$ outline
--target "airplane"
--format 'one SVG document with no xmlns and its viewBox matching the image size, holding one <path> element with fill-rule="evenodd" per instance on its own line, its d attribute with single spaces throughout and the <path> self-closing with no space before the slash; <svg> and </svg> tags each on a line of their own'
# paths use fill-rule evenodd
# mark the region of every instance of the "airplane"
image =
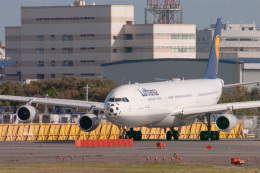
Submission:
<svg viewBox="0 0 260 173">
<path fill-rule="evenodd" d="M 225 85 L 222 79 L 217 78 L 218 66 L 222 19 L 218 17 L 207 66 L 204 76 L 200 79 L 182 80 L 174 80 L 161 82 L 139 83 L 123 85 L 116 88 L 109 93 L 104 103 L 64 99 L 26 97 L 20 96 L 0 95 L 0 100 L 27 102 L 26 104 L 18 108 L 17 113 L 17 118 L 23 123 L 28 122 L 32 122 L 37 115 L 37 109 L 31 105 L 32 103 L 71 107 L 89 109 L 89 111 L 79 119 L 78 125 L 80 129 L 86 132 L 90 132 L 98 127 L 100 120 L 93 112 L 94 110 L 103 111 L 109 121 L 123 129 L 122 138 L 134 138 L 134 140 L 141 140 L 142 136 L 141 131 L 133 131 L 134 127 L 146 126 L 150 128 L 155 127 L 165 128 L 170 127 L 170 131 L 166 131 L 166 140 L 178 140 L 178 131 L 174 131 L 174 127 L 178 127 L 193 124 L 196 119 L 201 119 L 206 116 L 207 122 L 207 131 L 200 132 L 200 140 L 219 140 L 219 131 L 228 132 L 234 128 L 238 122 L 237 118 L 233 115 L 233 111 L 240 109 L 253 108 L 260 107 L 260 101 L 252 101 L 240 102 L 217 104 L 221 96 L 223 88 L 232 87 L 260 82 L 239 83 L 235 84 Z M 219 114 L 215 123 L 218 131 L 211 131 L 211 114 Z"/>
</svg>

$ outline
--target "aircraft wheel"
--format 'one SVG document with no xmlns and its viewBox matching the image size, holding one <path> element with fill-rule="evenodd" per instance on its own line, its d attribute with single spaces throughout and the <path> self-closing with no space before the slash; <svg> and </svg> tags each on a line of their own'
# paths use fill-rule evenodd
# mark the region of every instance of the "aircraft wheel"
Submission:
<svg viewBox="0 0 260 173">
<path fill-rule="evenodd" d="M 211 134 L 211 140 L 219 140 L 219 132 L 217 131 L 212 131 Z"/>
<path fill-rule="evenodd" d="M 216 140 L 216 133 L 213 131 L 211 131 L 210 136 L 211 140 Z"/>
<path fill-rule="evenodd" d="M 219 140 L 219 133 L 220 132 L 216 131 L 217 136 L 216 140 Z"/>
<path fill-rule="evenodd" d="M 138 139 L 137 132 L 135 131 L 132 132 L 133 140 L 136 141 Z"/>
<path fill-rule="evenodd" d="M 137 131 L 137 140 L 140 141 L 142 140 L 142 135 L 141 131 Z"/>
<path fill-rule="evenodd" d="M 207 131 L 201 131 L 200 136 L 200 140 L 202 141 L 210 139 L 209 138 L 207 134 Z"/>
<path fill-rule="evenodd" d="M 178 131 L 174 131 L 173 136 L 174 140 L 178 140 L 179 138 L 179 136 Z"/>
<path fill-rule="evenodd" d="M 172 135 L 171 131 L 167 131 L 166 136 L 166 140 L 168 141 L 172 140 Z"/>
</svg>

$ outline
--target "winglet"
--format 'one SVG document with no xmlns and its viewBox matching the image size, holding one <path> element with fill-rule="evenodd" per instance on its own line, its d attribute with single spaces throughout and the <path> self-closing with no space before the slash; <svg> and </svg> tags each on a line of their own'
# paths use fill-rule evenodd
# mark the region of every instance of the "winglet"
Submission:
<svg viewBox="0 0 260 173">
<path fill-rule="evenodd" d="M 219 53 L 220 43 L 221 33 L 222 19 L 220 18 L 218 18 L 217 21 L 214 35 L 212 43 L 209 57 L 208 62 L 207 68 L 205 73 L 203 77 L 203 79 L 215 79 L 217 78 L 218 68 Z"/>
</svg>

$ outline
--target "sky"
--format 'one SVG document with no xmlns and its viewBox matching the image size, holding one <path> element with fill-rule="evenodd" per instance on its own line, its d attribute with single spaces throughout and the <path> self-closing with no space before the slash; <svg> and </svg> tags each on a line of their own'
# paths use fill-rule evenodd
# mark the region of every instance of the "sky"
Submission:
<svg viewBox="0 0 260 173">
<path fill-rule="evenodd" d="M 181 0 L 181 6 L 183 9 L 183 24 L 196 24 L 197 27 L 202 28 L 208 28 L 210 24 L 215 23 L 217 18 L 222 17 L 224 22 L 235 23 L 251 23 L 255 22 L 260 28 L 260 0 Z M 0 41 L 4 42 L 5 34 L 5 26 L 21 26 L 21 6 L 60 6 L 72 4 L 74 0 L 0 0 Z M 134 5 L 135 24 L 140 24 L 144 23 L 144 10 L 147 5 L 147 0 L 86 0 L 86 4 L 92 4 L 94 1 L 96 5 L 118 4 L 121 5 Z"/>
</svg>

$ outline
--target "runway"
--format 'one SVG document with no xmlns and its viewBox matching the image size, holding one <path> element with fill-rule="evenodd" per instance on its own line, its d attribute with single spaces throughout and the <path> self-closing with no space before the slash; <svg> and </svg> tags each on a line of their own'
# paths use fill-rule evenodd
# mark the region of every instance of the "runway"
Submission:
<svg viewBox="0 0 260 173">
<path fill-rule="evenodd" d="M 260 140 L 252 139 L 251 140 L 245 139 L 222 139 L 218 141 L 181 140 L 179 141 L 134 141 L 133 147 L 85 148 L 76 148 L 74 141 L 26 141 L 0 142 L 0 164 L 16 164 L 39 163 L 59 163 L 60 161 L 64 162 L 83 163 L 83 157 L 85 157 L 85 164 L 93 163 L 112 164 L 147 164 L 147 157 L 149 157 L 149 165 L 155 162 L 154 157 L 157 157 L 159 164 L 163 164 L 163 157 L 165 157 L 165 164 L 171 164 L 172 162 L 171 157 L 176 153 L 182 158 L 181 163 L 184 164 L 201 164 L 208 165 L 212 164 L 217 165 L 227 166 L 231 165 L 231 158 L 238 157 L 246 161 L 249 157 L 249 165 L 260 167 Z M 158 142 L 162 142 L 166 144 L 165 149 L 157 149 L 156 144 Z M 207 145 L 212 145 L 211 149 L 206 148 Z M 174 157 L 174 165 L 176 161 Z M 71 158 L 73 155 L 73 161 Z"/>
</svg>

